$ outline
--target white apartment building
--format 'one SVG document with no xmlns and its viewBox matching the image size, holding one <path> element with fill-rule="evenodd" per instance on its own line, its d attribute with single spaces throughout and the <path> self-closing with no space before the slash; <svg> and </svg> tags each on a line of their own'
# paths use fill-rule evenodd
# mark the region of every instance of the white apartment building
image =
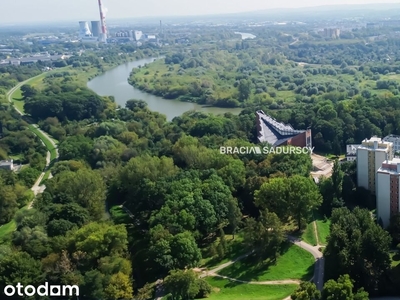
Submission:
<svg viewBox="0 0 400 300">
<path fill-rule="evenodd" d="M 356 160 L 357 154 L 357 148 L 361 145 L 357 144 L 348 144 L 350 145 L 346 145 L 346 160 L 348 161 L 352 161 Z"/>
<path fill-rule="evenodd" d="M 400 152 L 400 136 L 391 134 L 383 138 L 383 141 L 392 142 L 393 144 L 393 148 L 395 152 Z"/>
<path fill-rule="evenodd" d="M 382 165 L 384 161 L 393 159 L 393 144 L 390 142 L 386 142 L 381 139 L 377 137 L 373 137 L 370 139 L 365 139 L 362 143 L 357 149 L 357 184 L 359 187 L 363 187 L 369 190 L 374 195 L 376 191 L 376 182 L 375 177 L 378 170 Z"/>
<path fill-rule="evenodd" d="M 377 220 L 382 222 L 382 225 L 386 228 L 389 224 L 391 216 L 399 212 L 399 196 L 400 174 L 400 159 L 394 158 L 392 161 L 383 161 L 381 168 L 378 169 L 376 176 L 376 190 L 377 212 Z"/>
</svg>

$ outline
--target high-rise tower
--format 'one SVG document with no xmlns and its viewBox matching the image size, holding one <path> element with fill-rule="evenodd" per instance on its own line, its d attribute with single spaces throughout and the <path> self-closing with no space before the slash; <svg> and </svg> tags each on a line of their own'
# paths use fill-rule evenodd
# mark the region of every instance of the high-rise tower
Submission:
<svg viewBox="0 0 400 300">
<path fill-rule="evenodd" d="M 107 41 L 107 31 L 105 19 L 105 15 L 102 4 L 101 0 L 98 0 L 100 16 L 101 29 L 101 33 L 99 39 L 99 41 L 106 43 Z"/>
</svg>

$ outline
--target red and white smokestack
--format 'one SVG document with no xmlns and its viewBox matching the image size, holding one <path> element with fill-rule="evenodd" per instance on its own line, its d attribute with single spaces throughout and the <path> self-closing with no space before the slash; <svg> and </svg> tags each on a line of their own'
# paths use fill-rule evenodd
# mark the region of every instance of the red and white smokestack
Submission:
<svg viewBox="0 0 400 300">
<path fill-rule="evenodd" d="M 106 42 L 107 36 L 107 30 L 105 20 L 105 15 L 103 10 L 103 6 L 102 5 L 101 0 L 98 0 L 100 16 L 101 28 L 102 32 L 100 40 L 103 42 Z"/>
</svg>

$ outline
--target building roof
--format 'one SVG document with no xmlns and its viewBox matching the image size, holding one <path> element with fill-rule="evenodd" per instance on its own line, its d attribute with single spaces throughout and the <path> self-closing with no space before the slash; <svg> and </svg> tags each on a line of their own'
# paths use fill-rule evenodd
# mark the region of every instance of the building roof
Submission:
<svg viewBox="0 0 400 300">
<path fill-rule="evenodd" d="M 0 163 L 0 167 L 3 166 L 11 166 L 13 165 L 13 161 L 12 159 L 10 160 L 1 160 Z"/>
<path fill-rule="evenodd" d="M 280 145 L 289 139 L 302 133 L 306 130 L 295 130 L 292 126 L 288 124 L 284 124 L 277 121 L 273 118 L 267 115 L 261 110 L 256 112 L 259 119 L 260 129 L 258 139 L 261 142 L 266 142 L 272 146 L 276 146 Z"/>
<path fill-rule="evenodd" d="M 391 160 L 385 160 L 382 164 L 382 166 L 376 171 L 379 173 L 381 173 L 393 175 L 399 175 L 400 173 L 400 158 L 394 158 Z"/>
<path fill-rule="evenodd" d="M 393 147 L 393 143 L 388 141 L 383 141 L 381 138 L 374 136 L 369 139 L 365 139 L 361 142 L 363 143 L 356 149 L 370 150 L 377 151 L 381 151 L 386 152 L 389 148 L 390 146 L 391 148 Z"/>
<path fill-rule="evenodd" d="M 382 139 L 384 141 L 400 140 L 400 136 L 399 135 L 395 135 L 391 134 L 387 136 Z"/>
<path fill-rule="evenodd" d="M 357 148 L 361 146 L 360 144 L 348 144 L 350 145 L 346 145 L 346 155 L 356 155 L 357 149 Z"/>
</svg>

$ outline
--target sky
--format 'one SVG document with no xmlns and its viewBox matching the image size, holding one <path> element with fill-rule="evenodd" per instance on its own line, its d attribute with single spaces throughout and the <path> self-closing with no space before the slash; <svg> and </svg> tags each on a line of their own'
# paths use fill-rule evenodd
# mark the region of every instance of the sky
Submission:
<svg viewBox="0 0 400 300">
<path fill-rule="evenodd" d="M 232 13 L 261 10 L 275 8 L 290 8 L 329 5 L 376 3 L 398 3 L 398 0 L 281 0 L 277 1 L 267 0 L 103 0 L 103 5 L 107 11 L 107 18 L 112 19 L 146 17 L 177 16 L 202 15 Z M 0 23 L 8 23 L 45 22 L 77 20 L 89 20 L 98 19 L 99 16 L 97 0 L 1 0 L 0 19 Z"/>
</svg>

